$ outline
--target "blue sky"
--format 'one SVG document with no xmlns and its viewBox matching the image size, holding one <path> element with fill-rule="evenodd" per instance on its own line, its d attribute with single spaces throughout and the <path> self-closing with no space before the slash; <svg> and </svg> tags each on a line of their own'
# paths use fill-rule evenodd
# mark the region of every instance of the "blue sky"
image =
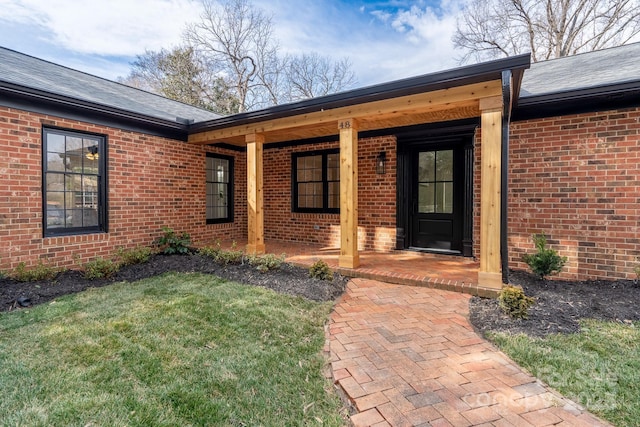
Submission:
<svg viewBox="0 0 640 427">
<path fill-rule="evenodd" d="M 347 0 L 253 0 L 254 4 L 272 15 L 282 52 L 292 53 L 315 52 L 335 58 L 349 57 L 358 79 L 358 87 L 432 72 L 457 66 L 458 52 L 453 50 L 451 39 L 457 14 L 465 0 L 381 1 Z M 12 49 L 110 79 L 128 74 L 130 62 L 147 49 L 154 50 L 179 44 L 185 24 L 199 19 L 200 7 L 198 0 L 93 0 L 86 2 L 71 0 L 0 0 L 0 45 Z"/>
</svg>

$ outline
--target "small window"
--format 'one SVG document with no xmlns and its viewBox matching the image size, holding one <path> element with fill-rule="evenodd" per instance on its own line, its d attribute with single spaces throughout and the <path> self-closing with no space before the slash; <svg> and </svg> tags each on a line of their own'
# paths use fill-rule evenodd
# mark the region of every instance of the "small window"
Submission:
<svg viewBox="0 0 640 427">
<path fill-rule="evenodd" d="M 233 158 L 231 157 L 207 153 L 206 162 L 206 220 L 208 224 L 231 222 L 233 221 Z"/>
<path fill-rule="evenodd" d="M 106 180 L 104 174 L 106 167 L 105 155 L 106 151 L 106 137 L 55 129 L 43 128 L 43 194 L 44 198 L 43 227 L 45 236 L 77 234 L 106 231 Z"/>
<path fill-rule="evenodd" d="M 340 182 L 339 154 L 338 150 L 328 150 L 323 152 L 300 153 L 294 154 L 292 159 L 293 191 L 293 211 L 298 212 L 331 213 L 339 213 L 339 206 Z"/>
</svg>

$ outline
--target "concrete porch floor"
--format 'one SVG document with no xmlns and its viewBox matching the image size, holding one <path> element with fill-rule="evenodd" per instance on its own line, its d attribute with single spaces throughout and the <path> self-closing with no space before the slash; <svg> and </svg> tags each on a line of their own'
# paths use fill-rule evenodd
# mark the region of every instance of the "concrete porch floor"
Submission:
<svg viewBox="0 0 640 427">
<path fill-rule="evenodd" d="M 285 254 L 287 262 L 307 268 L 320 259 L 326 262 L 333 270 L 347 277 L 371 279 L 387 283 L 425 287 L 459 292 L 488 297 L 496 297 L 497 291 L 477 286 L 478 262 L 472 259 L 459 256 L 445 255 L 405 250 L 388 253 L 382 253 L 371 251 L 360 251 L 360 267 L 356 269 L 338 267 L 339 248 L 288 242 L 269 240 L 265 243 L 267 253 L 278 254 Z M 237 249 L 244 249 L 246 242 L 237 241 Z M 226 248 L 231 246 L 232 242 L 223 242 L 222 246 Z"/>
</svg>

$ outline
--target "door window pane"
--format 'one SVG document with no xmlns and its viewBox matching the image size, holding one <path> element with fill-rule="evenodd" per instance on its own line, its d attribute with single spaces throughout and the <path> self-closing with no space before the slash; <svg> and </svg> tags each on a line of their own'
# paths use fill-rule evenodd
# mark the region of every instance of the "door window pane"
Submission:
<svg viewBox="0 0 640 427">
<path fill-rule="evenodd" d="M 440 150 L 436 151 L 420 152 L 418 159 L 418 213 L 453 213 L 453 150 Z"/>
<path fill-rule="evenodd" d="M 434 213 L 434 202 L 435 192 L 434 194 L 435 187 L 433 183 L 419 183 L 418 208 L 418 213 Z"/>
<path fill-rule="evenodd" d="M 445 150 L 436 152 L 436 181 L 452 181 L 453 177 L 453 150 Z"/>
<path fill-rule="evenodd" d="M 420 182 L 432 182 L 435 178 L 435 152 L 431 151 L 432 152 L 420 152 L 419 154 L 418 177 Z"/>
<path fill-rule="evenodd" d="M 435 211 L 438 213 L 453 213 L 453 182 L 437 182 L 436 185 L 436 195 L 437 195 Z"/>
</svg>

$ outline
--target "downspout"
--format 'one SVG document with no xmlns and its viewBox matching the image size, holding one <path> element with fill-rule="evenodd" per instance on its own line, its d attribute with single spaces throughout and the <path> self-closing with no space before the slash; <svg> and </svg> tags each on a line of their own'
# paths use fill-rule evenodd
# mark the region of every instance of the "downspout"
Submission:
<svg viewBox="0 0 640 427">
<path fill-rule="evenodd" d="M 501 217 L 500 232 L 501 260 L 502 280 L 504 284 L 508 284 L 509 280 L 508 241 L 508 190 L 509 146 L 509 130 L 511 114 L 512 100 L 512 85 L 511 87 L 512 74 L 511 70 L 504 70 L 502 73 L 502 90 L 503 104 L 502 127 L 501 156 Z"/>
</svg>

